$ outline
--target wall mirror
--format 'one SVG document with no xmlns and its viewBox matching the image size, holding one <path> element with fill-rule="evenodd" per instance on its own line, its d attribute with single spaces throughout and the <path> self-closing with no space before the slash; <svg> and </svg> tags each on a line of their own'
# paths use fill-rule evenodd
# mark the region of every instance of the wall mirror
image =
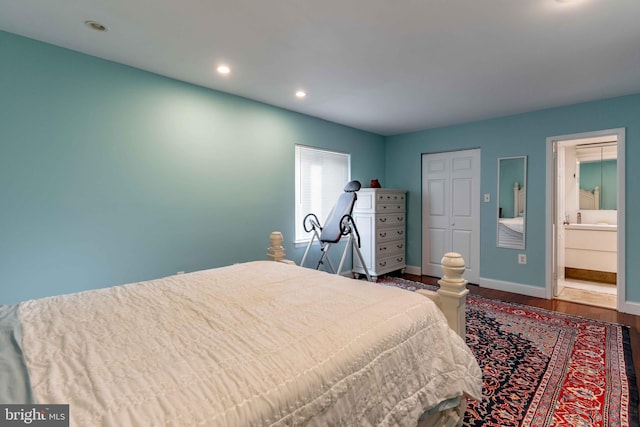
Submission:
<svg viewBox="0 0 640 427">
<path fill-rule="evenodd" d="M 497 246 L 506 248 L 525 249 L 526 211 L 526 180 L 527 156 L 520 156 L 518 157 L 507 157 L 498 159 L 498 194 L 497 198 L 498 202 L 497 223 Z"/>
<path fill-rule="evenodd" d="M 609 143 L 587 144 L 576 146 L 576 159 L 577 165 L 576 176 L 579 187 L 579 209 L 584 210 L 595 210 L 599 209 L 612 210 L 617 210 L 617 142 L 609 142 Z"/>
</svg>

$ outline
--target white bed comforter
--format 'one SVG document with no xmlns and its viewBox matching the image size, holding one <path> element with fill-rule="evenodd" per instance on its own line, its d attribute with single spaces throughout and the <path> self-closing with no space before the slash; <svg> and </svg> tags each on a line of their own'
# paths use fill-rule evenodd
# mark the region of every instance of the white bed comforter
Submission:
<svg viewBox="0 0 640 427">
<path fill-rule="evenodd" d="M 462 340 L 447 326 L 443 315 L 430 300 L 414 293 L 269 261 L 259 261 L 134 284 L 30 301 L 21 304 L 19 313 L 23 331 L 23 349 L 36 399 L 40 403 L 69 403 L 72 426 L 159 426 L 164 425 L 243 426 L 336 425 L 353 426 L 384 425 L 393 426 L 414 425 L 421 413 L 444 399 L 461 395 L 481 399 L 481 372 L 473 356 Z"/>
<path fill-rule="evenodd" d="M 500 217 L 499 222 L 509 229 L 514 231 L 518 233 L 523 233 L 524 231 L 524 218 L 522 217 L 516 217 L 514 218 L 501 218 Z"/>
</svg>

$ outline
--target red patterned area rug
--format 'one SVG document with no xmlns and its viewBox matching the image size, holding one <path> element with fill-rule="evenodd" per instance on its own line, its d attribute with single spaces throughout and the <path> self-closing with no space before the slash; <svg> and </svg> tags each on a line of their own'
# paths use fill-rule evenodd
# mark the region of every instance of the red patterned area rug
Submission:
<svg viewBox="0 0 640 427">
<path fill-rule="evenodd" d="M 464 420 L 464 426 L 524 426 L 531 427 L 554 426 L 639 426 L 638 413 L 638 393 L 631 351 L 628 326 L 592 320 L 542 309 L 469 295 L 467 299 L 466 317 L 467 325 L 466 342 L 476 357 L 483 372 L 483 401 L 469 403 Z M 399 278 L 382 278 L 377 283 L 395 286 L 410 290 L 437 288 Z"/>
</svg>

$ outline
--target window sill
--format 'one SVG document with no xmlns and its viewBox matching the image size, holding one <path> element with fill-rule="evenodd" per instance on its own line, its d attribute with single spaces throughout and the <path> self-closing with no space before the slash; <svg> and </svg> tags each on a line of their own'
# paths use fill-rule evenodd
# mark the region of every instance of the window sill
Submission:
<svg viewBox="0 0 640 427">
<path fill-rule="evenodd" d="M 306 240 L 294 241 L 294 248 L 298 248 L 305 247 L 307 246 L 310 240 L 311 239 Z M 312 246 L 315 246 L 319 245 L 319 244 L 318 240 L 314 240 Z"/>
</svg>

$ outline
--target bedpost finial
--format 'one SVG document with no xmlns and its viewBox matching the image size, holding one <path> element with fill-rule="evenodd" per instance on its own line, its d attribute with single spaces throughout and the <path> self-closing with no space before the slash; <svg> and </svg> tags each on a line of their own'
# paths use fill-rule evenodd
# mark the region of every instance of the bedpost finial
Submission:
<svg viewBox="0 0 640 427">
<path fill-rule="evenodd" d="M 280 261 L 285 259 L 285 251 L 282 245 L 283 241 L 283 237 L 282 233 L 278 231 L 275 231 L 270 234 L 270 241 L 271 245 L 267 251 L 267 257 L 274 261 Z"/>
<path fill-rule="evenodd" d="M 270 235 L 270 240 L 272 248 L 273 247 L 281 247 L 281 246 L 283 242 L 283 236 L 281 232 L 277 231 L 273 231 Z"/>
<path fill-rule="evenodd" d="M 444 275 L 443 280 L 444 280 L 450 283 L 460 283 L 464 281 L 462 277 L 465 270 L 465 261 L 459 253 L 453 252 L 445 253 L 441 261 L 441 264 Z"/>
</svg>

